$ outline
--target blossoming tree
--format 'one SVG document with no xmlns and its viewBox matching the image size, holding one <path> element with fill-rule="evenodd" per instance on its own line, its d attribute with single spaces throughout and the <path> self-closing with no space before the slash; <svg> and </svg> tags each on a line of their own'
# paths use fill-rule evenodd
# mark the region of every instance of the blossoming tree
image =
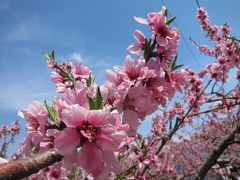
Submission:
<svg viewBox="0 0 240 180">
<path fill-rule="evenodd" d="M 53 70 L 52 79 L 60 96 L 53 98 L 52 102 L 32 102 L 27 109 L 19 110 L 19 115 L 26 120 L 28 135 L 20 145 L 19 152 L 23 159 L 0 164 L 0 179 L 14 179 L 30 176 L 31 179 L 120 179 L 180 179 L 189 178 L 202 179 L 206 176 L 217 175 L 232 177 L 237 176 L 240 164 L 240 89 L 239 85 L 240 77 L 240 43 L 238 39 L 230 35 L 231 27 L 226 24 L 221 26 L 211 25 L 207 12 L 202 8 L 197 9 L 197 18 L 200 22 L 202 29 L 210 40 L 214 43 L 213 47 L 202 46 L 191 40 L 200 51 L 214 58 L 214 62 L 197 72 L 177 64 L 178 45 L 180 37 L 178 29 L 170 26 L 176 17 L 168 17 L 167 10 L 164 6 L 160 12 L 149 13 L 147 18 L 134 17 L 137 22 L 150 27 L 151 37 L 147 37 L 139 30 L 134 31 L 135 42 L 127 48 L 132 55 L 127 56 L 123 66 L 114 66 L 113 70 L 106 70 L 106 81 L 101 87 L 94 83 L 95 78 L 88 67 L 83 66 L 80 62 L 58 64 L 53 53 L 43 53 L 47 58 L 47 66 Z M 138 133 L 138 129 L 144 119 L 155 112 L 152 122 L 151 133 L 145 137 Z M 233 72 L 237 83 L 228 88 L 227 83 L 230 72 Z"/>
</svg>

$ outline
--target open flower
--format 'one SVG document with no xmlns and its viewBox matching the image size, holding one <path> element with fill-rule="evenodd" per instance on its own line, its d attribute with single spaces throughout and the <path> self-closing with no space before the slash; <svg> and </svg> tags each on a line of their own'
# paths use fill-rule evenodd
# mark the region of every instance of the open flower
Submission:
<svg viewBox="0 0 240 180">
<path fill-rule="evenodd" d="M 20 111 L 19 111 L 18 115 L 23 118 L 28 122 L 28 129 L 35 129 L 35 130 L 39 128 L 40 127 L 45 127 L 47 124 L 48 118 L 48 114 L 44 106 L 44 105 L 39 102 L 36 101 L 30 104 L 28 109 L 24 109 Z"/>
<path fill-rule="evenodd" d="M 55 145 L 58 150 L 62 155 L 67 156 L 71 156 L 76 149 L 80 147 L 78 154 L 78 159 L 80 166 L 90 173 L 96 178 L 102 171 L 106 165 L 106 162 L 103 156 L 103 152 L 108 151 L 117 151 L 120 144 L 124 137 L 126 137 L 126 133 L 123 131 L 119 131 L 116 126 L 116 120 L 114 116 L 108 112 L 100 110 L 89 110 L 82 107 L 78 105 L 72 105 L 67 108 L 63 110 L 62 117 L 63 121 L 67 127 L 59 134 L 55 140 Z"/>
</svg>

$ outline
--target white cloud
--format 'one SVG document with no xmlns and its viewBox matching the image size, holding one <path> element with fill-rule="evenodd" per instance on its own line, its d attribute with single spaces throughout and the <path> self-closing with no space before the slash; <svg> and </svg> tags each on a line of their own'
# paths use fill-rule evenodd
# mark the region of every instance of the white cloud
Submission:
<svg viewBox="0 0 240 180">
<path fill-rule="evenodd" d="M 31 92 L 29 93 L 15 94 L 14 96 L 8 97 L 0 97 L 0 109 L 10 109 L 16 111 L 20 110 L 21 109 L 26 108 L 30 103 L 34 101 L 38 101 L 42 102 L 45 100 L 47 100 L 51 102 L 50 96 L 54 94 L 51 92 L 39 92 L 33 93 L 35 92 Z"/>
<path fill-rule="evenodd" d="M 85 62 L 86 64 L 86 61 L 83 61 L 82 55 L 76 52 L 72 52 L 74 53 L 68 55 L 67 59 L 71 61 L 78 61 L 82 63 Z"/>
<path fill-rule="evenodd" d="M 64 62 L 65 60 L 70 61 L 78 61 L 82 63 L 83 65 L 88 67 L 91 69 L 92 73 L 96 78 L 97 76 L 96 82 L 99 83 L 103 83 L 105 78 L 105 70 L 107 69 L 111 69 L 113 65 L 115 65 L 120 61 L 117 58 L 109 56 L 103 54 L 95 55 L 84 55 L 84 54 L 79 52 L 79 50 L 61 58 Z"/>
<path fill-rule="evenodd" d="M 95 55 L 96 56 L 89 55 L 91 56 L 86 55 L 86 56 L 81 53 L 77 52 L 74 52 L 66 56 L 66 58 L 62 58 L 62 59 L 66 59 L 68 61 L 78 61 L 82 63 L 84 63 L 82 64 L 91 68 L 101 68 L 101 70 L 105 70 L 107 68 L 111 68 L 112 64 L 113 66 L 113 61 L 116 62 L 119 60 L 113 57 L 109 56 L 102 55 L 104 54 L 99 55 L 99 57 Z"/>
<path fill-rule="evenodd" d="M 37 41 L 41 41 L 42 39 L 47 37 L 48 33 L 48 29 L 41 24 L 38 17 L 35 14 L 34 16 L 27 19 L 17 18 L 17 23 L 12 25 L 7 31 L 5 36 L 7 41 L 32 41 L 30 40 Z"/>
<path fill-rule="evenodd" d="M 5 109 L 17 111 L 20 109 L 27 107 L 32 101 L 37 101 L 35 100 L 42 102 L 46 99 L 46 100 L 51 101 L 51 98 L 56 95 L 54 89 L 49 88 L 48 86 L 49 84 L 45 82 L 44 83 L 42 79 L 33 79 L 35 80 L 30 80 L 24 81 L 24 84 L 21 80 L 17 81 L 17 80 L 12 82 L 8 85 L 9 84 L 1 84 L 0 87 L 1 91 L 0 96 L 0 109 Z"/>
<path fill-rule="evenodd" d="M 8 10 L 10 6 L 10 0 L 0 0 L 0 10 L 4 10 L 2 11 L 7 10 Z"/>
</svg>

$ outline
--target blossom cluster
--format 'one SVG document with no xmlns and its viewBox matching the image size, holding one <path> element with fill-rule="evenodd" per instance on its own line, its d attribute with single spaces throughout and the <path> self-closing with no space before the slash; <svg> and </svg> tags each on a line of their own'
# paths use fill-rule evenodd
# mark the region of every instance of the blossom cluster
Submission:
<svg viewBox="0 0 240 180">
<path fill-rule="evenodd" d="M 141 122 L 146 116 L 151 114 L 156 111 L 159 105 L 166 106 L 166 104 L 177 92 L 182 92 L 182 87 L 185 83 L 185 71 L 175 71 L 179 66 L 176 65 L 177 52 L 179 37 L 179 33 L 178 29 L 169 27 L 169 25 L 174 19 L 167 20 L 165 6 L 160 12 L 148 13 L 148 19 L 146 19 L 135 17 L 136 21 L 142 24 L 149 25 L 153 36 L 148 40 L 141 31 L 137 30 L 134 33 L 135 39 L 138 41 L 128 47 L 128 51 L 133 54 L 136 54 L 136 60 L 129 55 L 126 57 L 124 66 L 114 66 L 114 71 L 108 70 L 106 72 L 106 78 L 107 80 L 102 88 L 105 96 L 106 102 L 118 110 L 119 113 L 123 112 L 123 123 L 129 124 L 131 129 L 128 134 L 133 136 L 136 132 Z"/>
<path fill-rule="evenodd" d="M 135 60 L 129 55 L 126 57 L 124 66 L 114 66 L 114 71 L 106 70 L 106 76 L 107 80 L 103 86 L 99 87 L 94 83 L 94 79 L 89 68 L 84 66 L 79 62 L 58 64 L 53 53 L 43 53 L 47 58 L 47 64 L 49 68 L 54 70 L 51 79 L 56 85 L 56 90 L 61 96 L 53 98 L 52 106 L 46 103 L 35 102 L 31 103 L 28 108 L 19 111 L 19 115 L 27 121 L 27 127 L 28 135 L 20 146 L 20 152 L 28 156 L 34 153 L 39 153 L 55 147 L 63 157 L 62 167 L 70 171 L 79 166 L 93 177 L 103 179 L 113 172 L 116 174 L 120 173 L 121 169 L 115 155 L 123 150 L 126 142 L 132 141 L 130 138 L 135 136 L 140 123 L 144 120 L 147 115 L 150 115 L 156 111 L 159 105 L 166 106 L 167 101 L 171 100 L 176 92 L 182 92 L 182 87 L 185 83 L 185 71 L 177 71 L 180 66 L 176 64 L 179 38 L 179 30 L 168 25 L 176 18 L 167 19 L 165 6 L 160 12 L 148 14 L 148 19 L 139 18 L 135 17 L 136 21 L 150 26 L 152 36 L 148 40 L 141 31 L 137 30 L 134 33 L 137 42 L 128 47 L 128 51 L 136 55 Z"/>
<path fill-rule="evenodd" d="M 13 144 L 15 141 L 15 136 L 19 134 L 20 130 L 20 126 L 18 122 L 19 121 L 15 121 L 10 125 L 12 126 L 2 125 L 0 127 L 0 141 L 1 139 L 0 148 L 0 157 L 5 158 L 7 158 L 7 149 L 9 144 Z M 4 160 L 3 161 L 4 163 Z"/>
<path fill-rule="evenodd" d="M 236 78 L 240 79 L 239 66 L 240 62 L 239 43 L 234 37 L 230 36 L 230 25 L 221 26 L 211 25 L 206 11 L 202 8 L 198 8 L 197 17 L 200 21 L 202 29 L 214 44 L 214 49 L 207 46 L 200 46 L 194 41 L 200 51 L 217 60 L 197 73 L 189 68 L 178 70 L 182 65 L 177 65 L 177 58 L 180 35 L 178 29 L 170 26 L 176 17 L 168 18 L 166 6 L 159 12 L 149 13 L 147 19 L 135 17 L 136 22 L 150 27 L 151 37 L 147 38 L 143 32 L 137 30 L 133 33 L 136 41 L 126 49 L 132 54 L 126 56 L 124 66 L 114 66 L 112 70 L 106 70 L 106 82 L 100 87 L 94 83 L 94 78 L 89 68 L 84 66 L 79 62 L 58 64 L 55 57 L 54 53 L 43 53 L 47 58 L 47 66 L 54 71 L 51 78 L 56 85 L 58 96 L 53 98 L 52 104 L 36 102 L 31 103 L 28 108 L 19 111 L 19 115 L 27 121 L 27 127 L 28 135 L 20 145 L 19 153 L 29 156 L 55 148 L 63 157 L 62 161 L 43 169 L 31 179 L 64 179 L 63 177 L 75 179 L 79 178 L 100 179 L 157 179 L 161 176 L 165 179 L 183 178 L 197 172 L 197 168 L 203 163 L 206 158 L 217 146 L 223 137 L 239 124 L 240 89 L 238 85 L 227 93 L 223 87 L 231 69 L 237 69 Z M 146 117 L 155 112 L 159 113 L 153 117 L 150 136 L 144 137 L 138 133 L 139 127 Z M 232 161 L 239 160 L 231 149 L 227 149 Z M 181 102 L 176 101 L 176 94 L 183 93 Z M 209 83 L 204 83 L 207 73 L 210 78 Z M 187 133 L 187 129 L 193 129 L 196 133 Z M 205 118 L 209 119 L 204 124 L 201 120 Z M 234 139 L 239 140 L 239 132 Z M 235 144 L 230 147 L 240 148 Z M 218 170 L 212 171 L 219 174 Z"/>
<path fill-rule="evenodd" d="M 213 48 L 203 45 L 196 45 L 198 46 L 200 51 L 206 54 L 206 55 L 214 57 L 216 60 L 216 62 L 208 65 L 203 69 L 200 71 L 201 76 L 208 74 L 210 75 L 211 79 L 215 79 L 218 81 L 226 82 L 230 69 L 237 68 L 237 71 L 236 76 L 237 78 L 239 73 L 240 55 L 239 51 L 240 49 L 240 42 L 234 37 L 230 35 L 231 29 L 229 25 L 225 24 L 221 26 L 213 25 L 210 24 L 210 19 L 205 9 L 203 8 L 199 8 L 197 12 L 197 18 L 200 22 L 202 29 L 214 44 Z M 195 44 L 197 43 L 193 41 Z"/>
</svg>

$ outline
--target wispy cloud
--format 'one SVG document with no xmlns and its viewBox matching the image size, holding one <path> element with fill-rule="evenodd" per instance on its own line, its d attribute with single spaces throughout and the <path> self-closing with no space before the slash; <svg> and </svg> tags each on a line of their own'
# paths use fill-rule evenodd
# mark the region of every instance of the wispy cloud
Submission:
<svg viewBox="0 0 240 180">
<path fill-rule="evenodd" d="M 92 68 L 101 68 L 101 70 L 105 68 L 111 68 L 111 66 L 115 65 L 113 64 L 119 62 L 119 60 L 117 58 L 109 56 L 103 54 L 97 55 L 84 55 L 83 53 L 79 52 L 74 52 L 66 56 L 66 58 L 61 58 L 70 61 L 78 61 L 82 63 L 87 66 L 91 67 Z"/>
<path fill-rule="evenodd" d="M 78 61 L 82 63 L 85 62 L 86 64 L 86 60 L 83 60 L 82 55 L 80 53 L 74 52 L 73 53 L 68 55 L 67 58 L 68 60 L 73 61 Z"/>
<path fill-rule="evenodd" d="M 0 0 L 0 10 L 4 11 L 9 9 L 10 7 L 10 0 Z"/>
<path fill-rule="evenodd" d="M 77 61 L 81 62 L 84 66 L 88 66 L 92 71 L 94 76 L 97 77 L 97 82 L 101 83 L 104 81 L 105 75 L 105 70 L 107 69 L 111 69 L 113 65 L 115 65 L 120 61 L 117 58 L 109 56 L 103 54 L 97 55 L 85 55 L 82 53 L 78 51 L 76 51 L 62 58 L 62 60 L 73 61 Z"/>
<path fill-rule="evenodd" d="M 9 97 L 0 97 L 0 109 L 5 109 L 17 111 L 21 109 L 26 108 L 28 105 L 29 104 L 34 101 L 37 101 L 44 102 L 42 101 L 46 99 L 46 100 L 51 101 L 50 96 L 54 94 L 51 92 L 31 92 L 30 94 L 28 93 L 22 93 L 20 96 L 19 94 Z"/>
<path fill-rule="evenodd" d="M 24 84 L 23 85 L 22 81 L 18 81 L 12 82 L 9 86 L 5 85 L 0 85 L 1 92 L 0 95 L 0 109 L 5 109 L 17 111 L 20 109 L 25 108 L 30 103 L 33 101 L 37 100 L 43 102 L 44 99 L 50 101 L 52 97 L 56 95 L 54 90 L 48 87 L 49 86 L 46 82 L 42 82 L 42 80 L 40 79 L 35 79 L 33 80 L 29 80 L 24 82 Z"/>
<path fill-rule="evenodd" d="M 46 27 L 45 27 L 41 24 L 37 15 L 33 15 L 35 16 L 25 19 L 17 18 L 16 23 L 11 25 L 12 26 L 8 29 L 7 30 L 5 37 L 7 41 L 38 41 L 43 39 L 41 38 L 46 38 L 48 34 L 48 31 Z"/>
</svg>

